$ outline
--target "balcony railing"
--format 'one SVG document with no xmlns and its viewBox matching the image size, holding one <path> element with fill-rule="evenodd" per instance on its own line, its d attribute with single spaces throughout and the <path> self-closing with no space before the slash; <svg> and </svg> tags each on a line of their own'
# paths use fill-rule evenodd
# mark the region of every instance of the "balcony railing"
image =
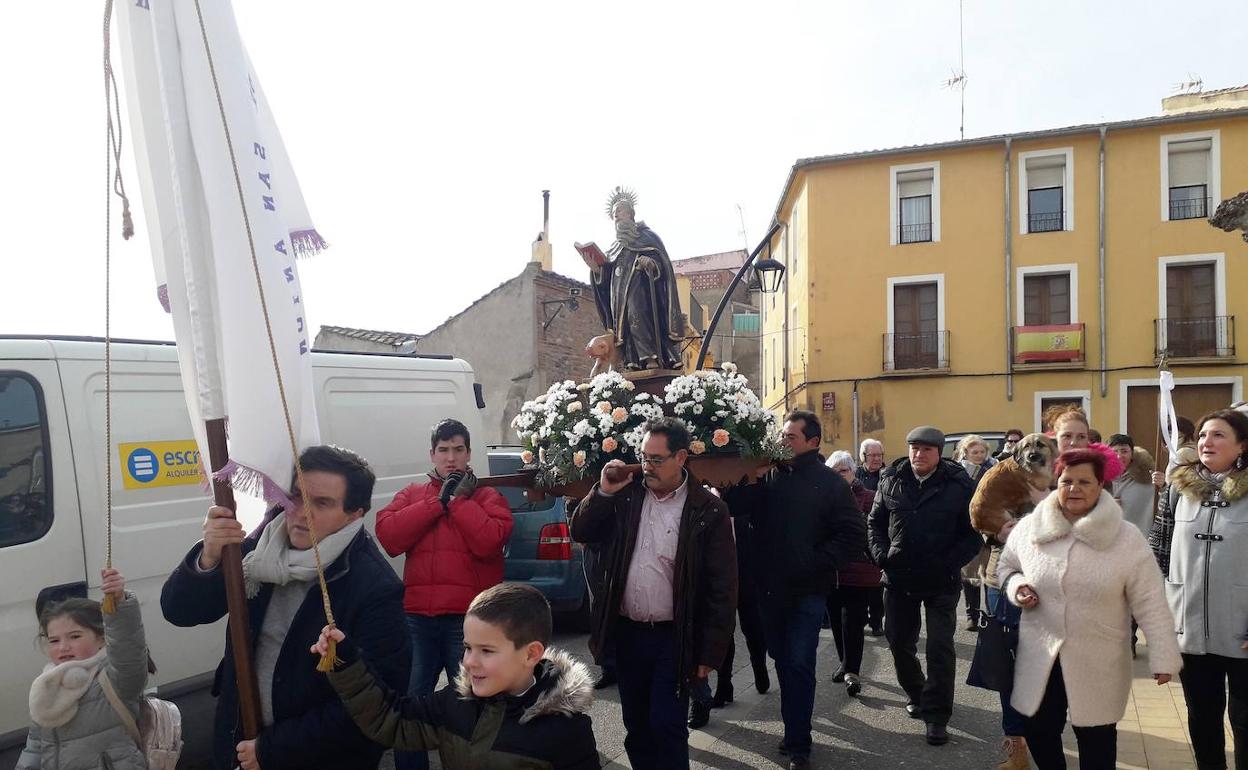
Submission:
<svg viewBox="0 0 1248 770">
<path fill-rule="evenodd" d="M 1085 359 L 1084 324 L 1061 324 L 1059 325 L 1037 325 L 1013 327 L 1014 343 L 1014 361 L 1015 365 L 1042 364 L 1082 364 Z"/>
<path fill-rule="evenodd" d="M 899 224 L 899 242 L 904 244 L 907 243 L 928 242 L 932 241 L 932 222 L 920 222 L 920 223 Z"/>
<path fill-rule="evenodd" d="M 1028 217 L 1028 233 L 1034 233 L 1060 231 L 1064 230 L 1064 212 L 1060 211 L 1056 212 L 1029 212 Z"/>
<path fill-rule="evenodd" d="M 1160 357 L 1164 354 L 1171 358 L 1234 358 L 1235 351 L 1234 316 L 1219 316 L 1213 317 L 1155 319 L 1155 356 Z"/>
<path fill-rule="evenodd" d="M 911 334 L 883 334 L 883 371 L 945 370 L 949 369 L 949 330 Z"/>
<path fill-rule="evenodd" d="M 1207 218 L 1211 202 L 1211 198 L 1172 198 L 1169 202 L 1169 220 L 1200 219 Z"/>
</svg>

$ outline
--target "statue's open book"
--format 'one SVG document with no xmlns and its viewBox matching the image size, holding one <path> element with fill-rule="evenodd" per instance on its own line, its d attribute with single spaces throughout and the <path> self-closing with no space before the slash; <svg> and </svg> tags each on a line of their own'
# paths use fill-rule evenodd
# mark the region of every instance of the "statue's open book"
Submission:
<svg viewBox="0 0 1248 770">
<path fill-rule="evenodd" d="M 602 250 L 597 246 L 595 242 L 591 242 L 584 244 L 578 242 L 574 243 L 574 247 L 581 256 L 588 267 L 592 270 L 600 268 L 607 264 L 608 260 Z"/>
</svg>

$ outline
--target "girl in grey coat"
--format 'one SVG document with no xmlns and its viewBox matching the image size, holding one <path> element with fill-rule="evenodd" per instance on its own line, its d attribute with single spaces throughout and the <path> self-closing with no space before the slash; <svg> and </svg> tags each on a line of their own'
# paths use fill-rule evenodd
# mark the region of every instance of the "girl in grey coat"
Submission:
<svg viewBox="0 0 1248 770">
<path fill-rule="evenodd" d="M 26 746 L 18 761 L 17 770 L 147 770 L 147 761 L 105 694 L 101 681 L 105 675 L 136 722 L 148 672 L 148 653 L 137 597 L 124 591 L 124 577 L 115 569 L 102 570 L 103 590 L 116 600 L 116 613 L 102 616 L 100 603 L 76 597 L 47 607 L 40 617 L 41 638 L 50 661 L 32 685 L 29 702 L 32 721 Z"/>
<path fill-rule="evenodd" d="M 1176 467 L 1170 474 L 1173 521 L 1166 589 L 1184 662 L 1181 678 L 1188 709 L 1189 730 L 1198 767 L 1202 770 L 1226 769 L 1223 717 L 1229 689 L 1229 721 L 1233 732 L 1236 770 L 1248 770 L 1248 578 L 1245 570 L 1248 563 L 1248 417 L 1229 408 L 1208 414 L 1198 422 L 1198 461 Z"/>
</svg>

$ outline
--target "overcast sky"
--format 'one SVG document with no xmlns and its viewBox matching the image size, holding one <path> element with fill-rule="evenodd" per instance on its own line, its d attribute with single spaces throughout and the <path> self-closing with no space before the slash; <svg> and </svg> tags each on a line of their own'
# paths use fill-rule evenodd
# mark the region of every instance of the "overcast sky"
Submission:
<svg viewBox="0 0 1248 770">
<path fill-rule="evenodd" d="M 317 227 L 332 247 L 301 266 L 312 328 L 327 324 L 424 333 L 522 269 L 541 224 L 541 189 L 551 189 L 555 270 L 582 279 L 588 274 L 570 245 L 577 240 L 612 240 L 603 201 L 617 183 L 636 189 L 639 215 L 663 237 L 674 259 L 754 245 L 766 230 L 791 163 L 799 157 L 957 139 L 959 96 L 941 85 L 959 66 L 957 0 L 767 2 L 463 2 L 249 0 L 234 4 L 241 32 L 273 108 Z M 100 334 L 103 330 L 104 119 L 100 24 L 103 2 L 12 1 L 0 29 L 1 138 L 0 231 L 3 276 L 0 333 Z M 1161 99 L 1192 74 L 1212 90 L 1248 81 L 1248 31 L 1243 0 L 1209 2 L 965 0 L 966 133 L 969 137 L 1159 114 Z M 172 339 L 171 325 L 156 301 L 131 147 L 125 149 L 139 237 L 114 244 L 113 332 L 119 336 Z"/>
</svg>

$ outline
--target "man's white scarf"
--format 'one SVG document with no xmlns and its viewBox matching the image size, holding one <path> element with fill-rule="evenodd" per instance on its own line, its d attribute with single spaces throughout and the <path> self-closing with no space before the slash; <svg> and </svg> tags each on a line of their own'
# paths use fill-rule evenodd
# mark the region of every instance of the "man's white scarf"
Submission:
<svg viewBox="0 0 1248 770">
<path fill-rule="evenodd" d="M 41 727 L 48 728 L 60 727 L 71 721 L 78 711 L 80 700 L 92 683 L 107 656 L 106 650 L 102 649 L 91 658 L 67 661 L 59 664 L 48 663 L 32 684 L 29 697 L 29 708 L 32 720 Z"/>
<path fill-rule="evenodd" d="M 284 585 L 292 581 L 307 582 L 315 580 L 317 575 L 313 549 L 300 550 L 291 548 L 286 525 L 285 513 L 275 517 L 264 530 L 255 549 L 246 555 L 242 560 L 247 597 L 254 598 L 258 593 L 262 584 Z M 363 526 L 363 517 L 318 541 L 322 564 L 327 567 L 340 556 Z"/>
</svg>

